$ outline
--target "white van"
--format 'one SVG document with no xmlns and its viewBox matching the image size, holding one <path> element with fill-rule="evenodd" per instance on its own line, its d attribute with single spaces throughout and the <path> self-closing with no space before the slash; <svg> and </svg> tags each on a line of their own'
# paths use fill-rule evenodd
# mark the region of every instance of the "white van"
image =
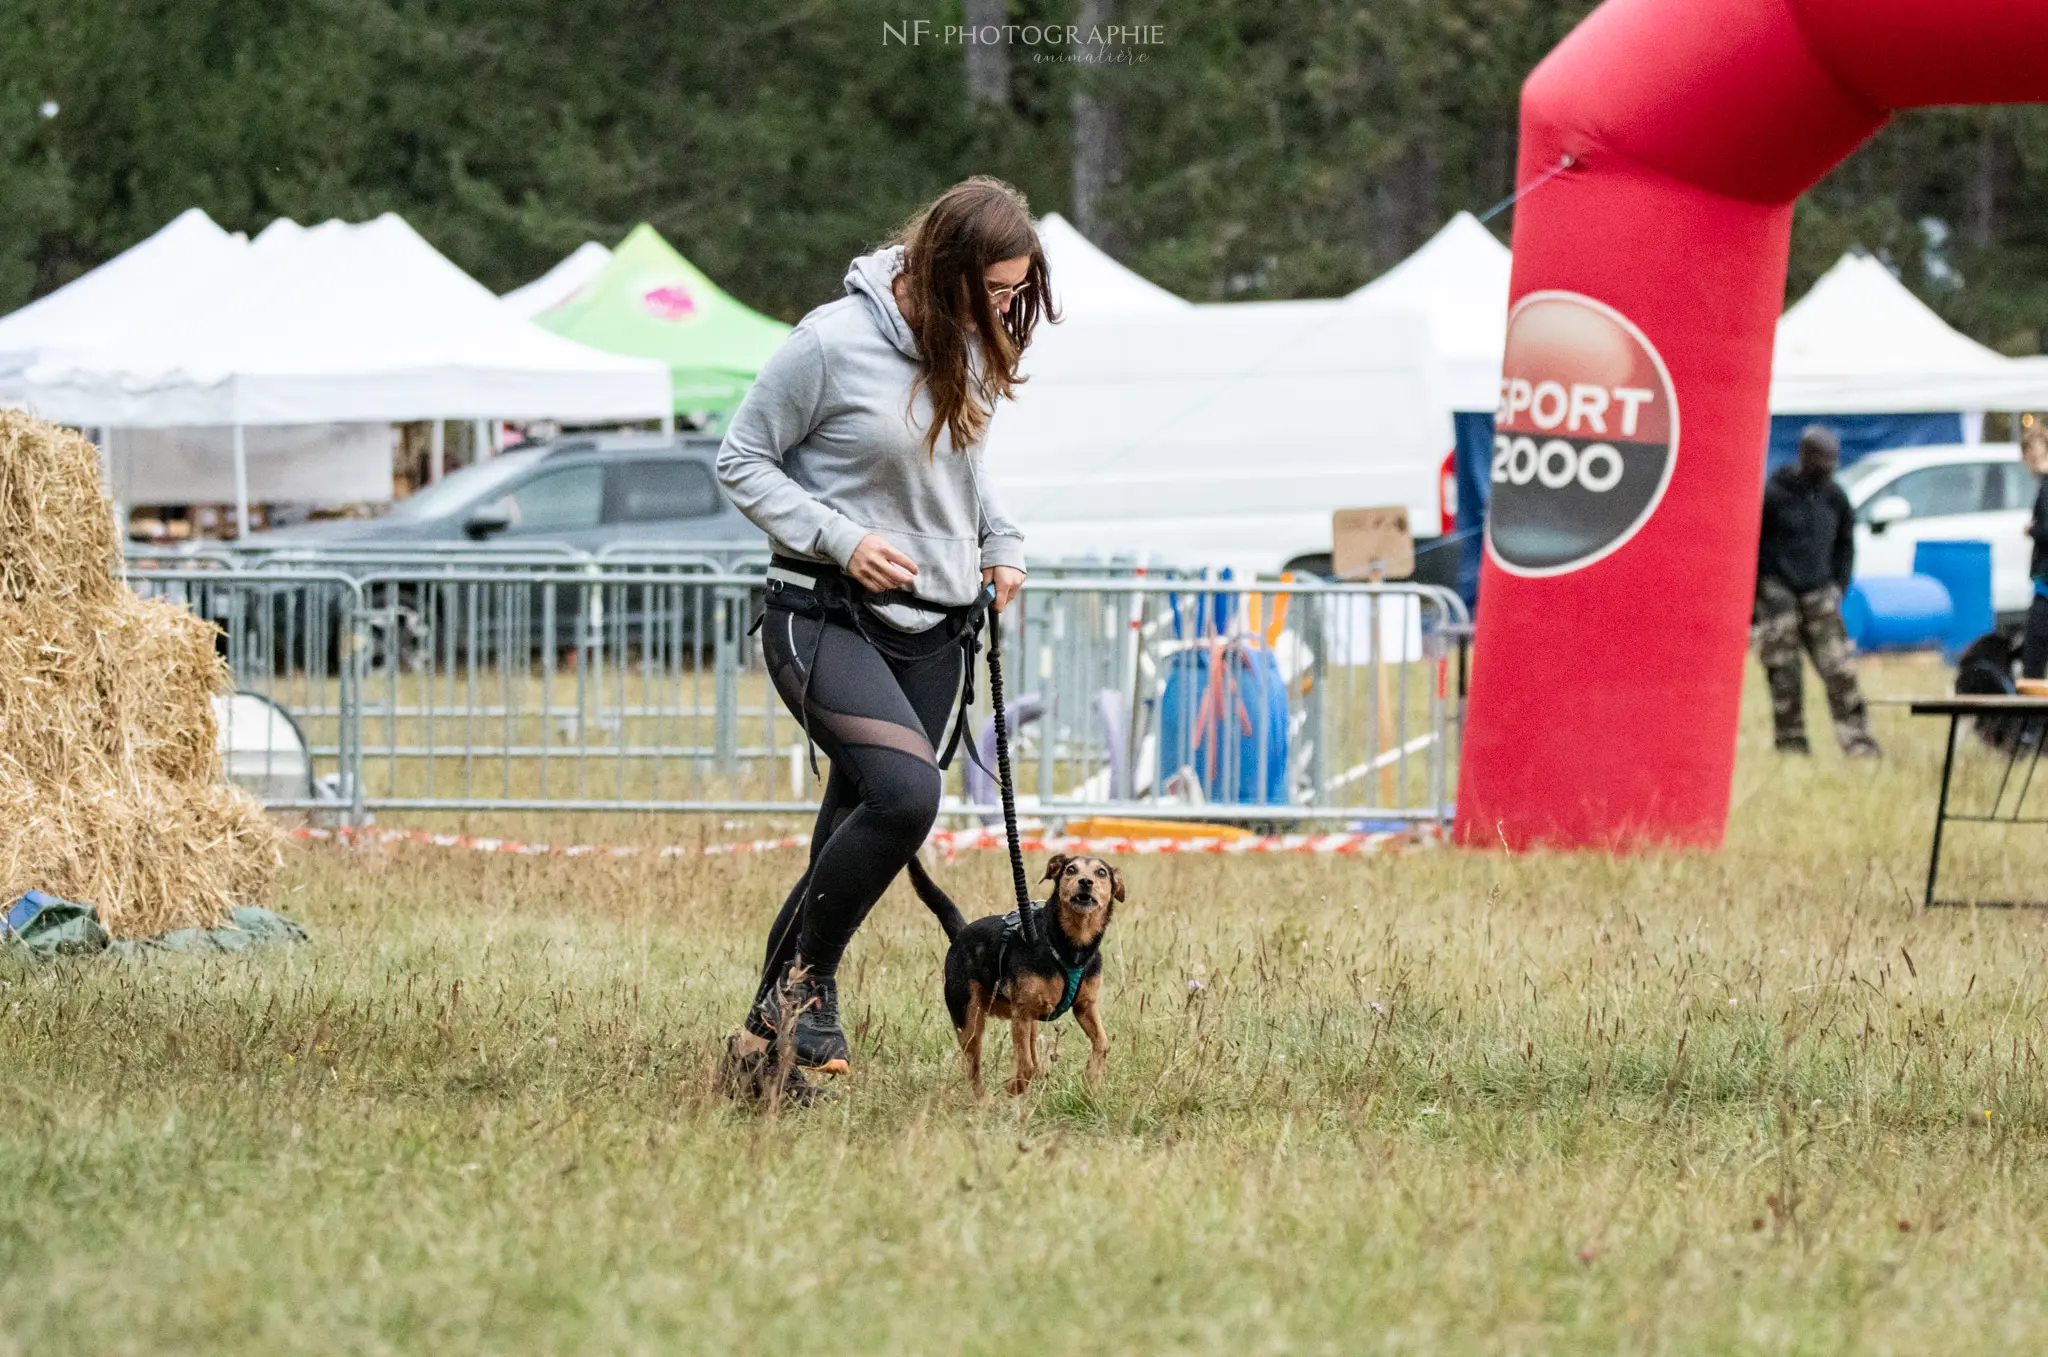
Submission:
<svg viewBox="0 0 2048 1357">
<path fill-rule="evenodd" d="M 1910 574 L 1917 543 L 1930 540 L 1982 540 L 1992 545 L 1993 607 L 2002 617 L 2026 612 L 2032 593 L 2029 569 L 2033 542 L 2026 531 L 2039 482 L 2024 466 L 2015 443 L 1899 448 L 1869 455 L 1836 473 L 1855 511 L 1856 576 Z"/>
</svg>

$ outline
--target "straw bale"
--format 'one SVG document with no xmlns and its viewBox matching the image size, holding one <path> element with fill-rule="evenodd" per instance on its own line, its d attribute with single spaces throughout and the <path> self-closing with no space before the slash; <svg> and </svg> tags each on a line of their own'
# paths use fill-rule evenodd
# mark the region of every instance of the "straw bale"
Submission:
<svg viewBox="0 0 2048 1357">
<path fill-rule="evenodd" d="M 216 626 L 169 599 L 143 600 L 129 594 L 102 610 L 92 636 L 99 648 L 97 671 L 106 686 L 101 695 L 105 708 L 116 716 L 112 728 L 127 742 L 127 754 L 163 776 L 185 782 L 215 782 L 222 776 L 212 695 L 233 689 L 229 669 L 215 650 Z"/>
<path fill-rule="evenodd" d="M 16 601 L 33 600 L 44 606 L 59 607 L 108 603 L 121 591 L 116 574 L 120 548 L 101 477 L 97 451 L 89 441 L 16 412 L 0 412 L 0 595 Z"/>
<path fill-rule="evenodd" d="M 262 902 L 281 864 L 280 834 L 254 799 L 224 781 L 211 697 L 230 688 L 228 671 L 214 650 L 214 626 L 169 601 L 139 599 L 117 578 L 118 541 L 90 442 L 16 412 L 0 412 L 0 902 L 33 887 L 94 904 L 116 936 L 141 936 L 180 926 L 213 926 L 234 905 Z"/>
</svg>

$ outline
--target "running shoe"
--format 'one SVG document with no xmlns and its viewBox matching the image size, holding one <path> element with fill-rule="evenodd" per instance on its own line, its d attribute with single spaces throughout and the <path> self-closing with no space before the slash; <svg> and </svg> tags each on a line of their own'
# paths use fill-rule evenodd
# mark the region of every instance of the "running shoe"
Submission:
<svg viewBox="0 0 2048 1357">
<path fill-rule="evenodd" d="M 808 1106 L 821 1096 L 821 1090 L 806 1080 L 801 1071 L 787 1064 L 777 1065 L 775 1047 L 746 1052 L 738 1049 L 739 1037 L 731 1038 L 718 1067 L 718 1078 L 722 1091 L 737 1101 L 765 1105 L 777 1102 L 794 1107 Z"/>
<path fill-rule="evenodd" d="M 850 1067 L 850 1049 L 841 1027 L 835 977 L 810 973 L 799 960 L 785 977 L 761 997 L 753 1015 L 778 1043 L 788 1039 L 796 1067 L 834 1075 L 846 1073 Z"/>
</svg>

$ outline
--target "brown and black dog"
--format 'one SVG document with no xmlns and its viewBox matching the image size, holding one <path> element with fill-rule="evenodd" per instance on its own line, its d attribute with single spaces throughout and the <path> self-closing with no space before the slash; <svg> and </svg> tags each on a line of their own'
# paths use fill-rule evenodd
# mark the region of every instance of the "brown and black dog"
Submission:
<svg viewBox="0 0 2048 1357">
<path fill-rule="evenodd" d="M 981 1093 L 981 1047 L 986 1020 L 991 1016 L 1011 1022 L 1016 1065 L 1008 1090 L 1020 1094 L 1041 1071 L 1036 1048 L 1037 1023 L 1055 1019 L 1069 1008 L 1092 1043 L 1085 1074 L 1091 1084 L 1100 1077 L 1110 1043 L 1100 1018 L 1101 944 L 1116 903 L 1125 900 L 1125 888 L 1117 870 L 1099 858 L 1054 855 L 1042 879 L 1055 883 L 1050 900 L 1033 906 L 1040 943 L 1035 949 L 1024 944 L 1016 913 L 988 916 L 970 923 L 914 857 L 909 865 L 913 888 L 939 920 L 950 942 L 944 968 L 944 996 L 977 1094 Z"/>
</svg>

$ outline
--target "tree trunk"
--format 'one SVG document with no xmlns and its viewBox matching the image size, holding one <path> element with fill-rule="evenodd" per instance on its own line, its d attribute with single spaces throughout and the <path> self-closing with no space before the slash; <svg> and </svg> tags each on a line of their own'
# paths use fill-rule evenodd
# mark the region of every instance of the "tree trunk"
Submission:
<svg viewBox="0 0 2048 1357">
<path fill-rule="evenodd" d="M 1113 256 L 1119 252 L 1118 234 L 1105 215 L 1105 201 L 1110 190 L 1124 182 L 1126 164 L 1125 127 L 1120 103 L 1108 92 L 1107 83 L 1114 75 L 1099 67 L 1083 63 L 1077 73 L 1077 88 L 1071 102 L 1074 121 L 1073 172 L 1073 204 L 1076 229 Z M 1116 0 L 1081 0 L 1077 24 L 1082 31 L 1116 23 Z M 1103 49 L 1083 47 L 1079 53 L 1100 57 Z"/>
<path fill-rule="evenodd" d="M 1439 144 L 1434 129 L 1425 125 L 1416 130 L 1398 156 L 1382 171 L 1373 188 L 1375 272 L 1382 272 L 1402 260 L 1440 226 L 1442 164 Z"/>
<path fill-rule="evenodd" d="M 1982 119 L 1972 174 L 1965 234 L 1968 244 L 1979 249 L 1989 248 L 1996 240 L 1996 192 L 2001 159 L 1999 152 L 1999 120 L 1993 112 L 1980 113 Z"/>
<path fill-rule="evenodd" d="M 1006 0 L 963 0 L 963 16 L 969 39 L 964 45 L 967 93 L 970 105 L 1007 106 L 1010 100 L 1010 75 L 1007 44 L 1001 35 L 1007 21 Z M 986 36 L 994 36 L 995 42 L 984 41 Z"/>
<path fill-rule="evenodd" d="M 1414 183 L 1411 196 L 1410 239 L 1403 252 L 1417 247 L 1442 225 L 1442 191 L 1443 167 L 1440 142 L 1434 125 L 1427 123 L 1418 129 L 1409 160 Z"/>
</svg>

